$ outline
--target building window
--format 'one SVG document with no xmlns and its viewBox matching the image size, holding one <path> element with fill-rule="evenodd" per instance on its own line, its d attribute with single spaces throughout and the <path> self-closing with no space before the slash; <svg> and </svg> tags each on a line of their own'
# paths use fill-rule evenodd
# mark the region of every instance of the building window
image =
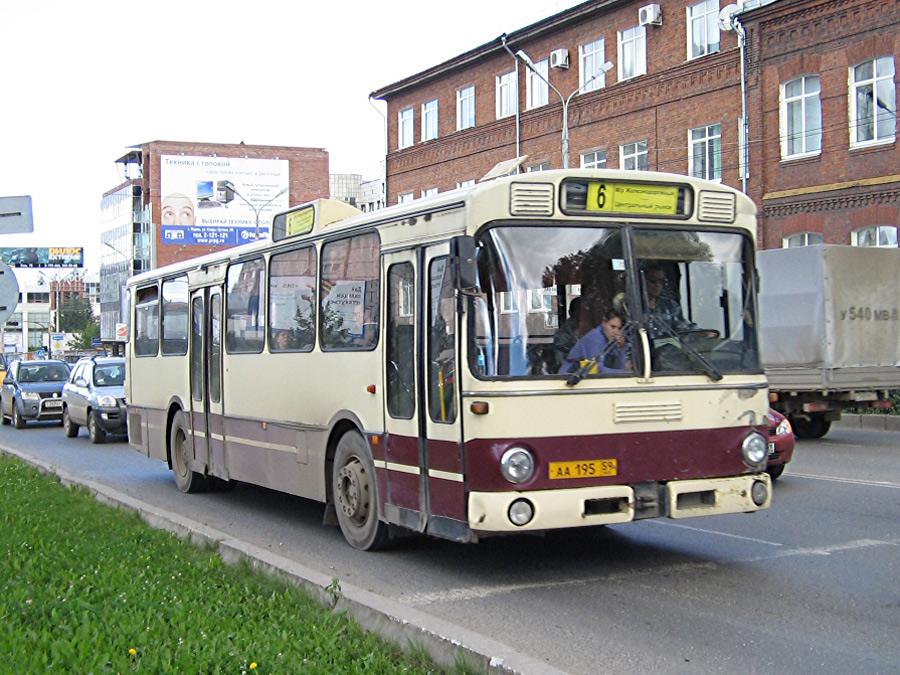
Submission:
<svg viewBox="0 0 900 675">
<path fill-rule="evenodd" d="M 689 130 L 689 176 L 710 180 L 721 180 L 722 176 L 721 165 L 721 124 L 717 124 Z"/>
<path fill-rule="evenodd" d="M 782 157 L 788 158 L 821 153 L 822 123 L 820 93 L 820 78 L 816 76 L 802 76 L 789 81 L 782 86 L 781 95 L 781 135 Z"/>
<path fill-rule="evenodd" d="M 399 121 L 398 132 L 398 149 L 403 149 L 412 146 L 414 142 L 414 110 L 410 108 L 400 112 L 398 117 Z"/>
<path fill-rule="evenodd" d="M 548 85 L 549 63 L 548 58 L 534 63 L 536 73 L 530 69 L 526 69 L 526 109 L 529 110 L 542 106 L 547 105 L 549 100 L 549 89 Z"/>
<path fill-rule="evenodd" d="M 641 141 L 620 146 L 620 160 L 621 168 L 625 170 L 643 170 L 645 171 L 649 169 L 648 160 L 648 156 L 647 141 Z"/>
<path fill-rule="evenodd" d="M 851 242 L 854 246 L 877 247 L 898 247 L 898 228 L 895 226 L 879 225 L 862 228 L 851 233 Z"/>
<path fill-rule="evenodd" d="M 720 32 L 718 23 L 719 5 L 719 0 L 704 0 L 687 7 L 687 27 L 688 45 L 687 50 L 688 60 L 720 51 Z"/>
<path fill-rule="evenodd" d="M 462 130 L 475 126 L 475 86 L 469 86 L 456 92 L 457 96 L 457 130 Z"/>
<path fill-rule="evenodd" d="M 590 152 L 581 154 L 581 168 L 590 169 L 595 169 L 606 168 L 606 150 L 597 150 Z"/>
<path fill-rule="evenodd" d="M 548 161 L 526 167 L 526 172 L 532 172 L 547 171 L 550 169 L 550 165 L 549 161 Z"/>
<path fill-rule="evenodd" d="M 422 105 L 422 141 L 426 141 L 438 138 L 438 100 L 432 100 Z"/>
<path fill-rule="evenodd" d="M 605 42 L 603 38 L 583 45 L 579 45 L 579 89 L 583 92 L 589 92 L 605 87 L 605 71 L 603 67 L 605 63 Z"/>
<path fill-rule="evenodd" d="M 647 70 L 646 41 L 646 26 L 634 26 L 618 33 L 618 80 L 624 80 L 646 74 Z"/>
<path fill-rule="evenodd" d="M 474 179 L 468 179 L 470 180 L 466 180 L 458 182 L 457 183 L 457 188 L 465 188 L 472 187 L 476 184 Z"/>
<path fill-rule="evenodd" d="M 412 202 L 414 199 L 414 193 L 409 191 L 408 193 L 398 194 L 398 204 L 402 204 Z"/>
<path fill-rule="evenodd" d="M 783 248 L 789 248 L 822 244 L 824 240 L 822 233 L 808 232 L 802 232 L 783 238 Z"/>
<path fill-rule="evenodd" d="M 518 97 L 516 75 L 515 71 L 496 76 L 496 115 L 497 119 L 516 114 L 517 109 L 517 102 Z"/>
<path fill-rule="evenodd" d="M 896 91 L 894 81 L 895 69 L 893 57 L 887 56 L 861 63 L 850 70 L 850 102 L 851 146 L 861 146 L 894 141 L 896 131 Z"/>
<path fill-rule="evenodd" d="M 438 187 L 434 187 L 423 190 L 421 195 L 423 199 L 424 198 L 438 195 Z"/>
</svg>

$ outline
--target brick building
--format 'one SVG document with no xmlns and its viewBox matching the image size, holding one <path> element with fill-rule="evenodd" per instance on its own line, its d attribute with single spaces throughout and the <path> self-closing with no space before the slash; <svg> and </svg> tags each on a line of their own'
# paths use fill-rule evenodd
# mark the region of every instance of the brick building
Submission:
<svg viewBox="0 0 900 675">
<path fill-rule="evenodd" d="M 890 0 L 744 0 L 738 7 L 719 0 L 590 0 L 372 93 L 388 105 L 387 203 L 406 201 L 482 178 L 496 163 L 527 154 L 524 171 L 563 167 L 562 132 L 564 117 L 569 123 L 569 166 L 647 169 L 689 174 L 720 181 L 748 192 L 760 207 L 760 245 L 767 248 L 816 242 L 821 234 L 827 243 L 896 243 L 898 170 L 895 145 L 896 105 L 897 3 Z M 810 130 L 794 128 L 807 112 L 814 118 L 809 89 L 795 96 L 795 88 L 814 85 L 813 75 L 821 78 L 824 143 L 819 151 L 802 146 Z M 867 91 L 878 90 L 883 101 L 873 138 L 867 138 L 866 104 L 852 104 L 849 86 L 863 101 Z M 850 124 L 861 132 L 860 140 L 850 140 Z M 850 114 L 860 117 L 860 124 L 848 120 Z M 790 156 L 780 151 L 791 143 Z M 528 58 L 513 56 L 521 49 Z"/>
<path fill-rule="evenodd" d="M 230 247 L 266 235 L 272 214 L 300 203 L 329 196 L 329 161 L 327 151 L 317 148 L 154 141 L 133 147 L 116 162 L 124 167 L 125 182 L 104 194 L 101 209 L 101 338 L 110 341 L 115 340 L 115 325 L 121 322 L 125 281 L 133 274 Z"/>
<path fill-rule="evenodd" d="M 900 162 L 896 142 L 896 65 L 900 47 L 900 5 L 893 0 L 783 0 L 741 13 L 740 19 L 747 32 L 747 90 L 751 129 L 751 176 L 749 193 L 760 207 L 760 247 L 767 248 L 814 243 L 897 246 L 897 227 L 900 222 Z"/>
</svg>

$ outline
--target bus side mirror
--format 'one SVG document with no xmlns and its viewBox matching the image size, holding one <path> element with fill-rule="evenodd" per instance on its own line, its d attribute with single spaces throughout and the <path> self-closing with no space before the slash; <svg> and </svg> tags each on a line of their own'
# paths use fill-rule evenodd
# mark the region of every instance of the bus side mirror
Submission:
<svg viewBox="0 0 900 675">
<path fill-rule="evenodd" d="M 456 236 L 451 241 L 451 255 L 456 268 L 456 289 L 462 293 L 469 295 L 480 293 L 476 256 L 476 247 L 474 238 L 470 236 Z"/>
</svg>

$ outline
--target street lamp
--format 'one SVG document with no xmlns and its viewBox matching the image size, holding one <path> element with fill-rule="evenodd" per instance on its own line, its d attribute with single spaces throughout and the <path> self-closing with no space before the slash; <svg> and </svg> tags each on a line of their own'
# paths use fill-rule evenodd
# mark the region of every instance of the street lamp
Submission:
<svg viewBox="0 0 900 675">
<path fill-rule="evenodd" d="M 260 213 L 263 209 L 285 193 L 289 188 L 285 187 L 274 196 L 258 208 L 249 201 L 235 189 L 231 186 L 230 191 L 239 197 L 254 211 L 255 217 L 255 239 L 259 240 L 259 221 Z"/>
<path fill-rule="evenodd" d="M 564 169 L 569 169 L 569 142 L 568 109 L 571 99 L 589 85 L 596 79 L 614 67 L 612 62 L 606 61 L 594 75 L 566 97 L 542 74 L 538 71 L 533 61 L 521 48 L 515 53 L 515 57 L 520 61 L 533 73 L 548 85 L 559 97 L 562 104 L 563 121 L 562 126 L 562 165 Z"/>
</svg>

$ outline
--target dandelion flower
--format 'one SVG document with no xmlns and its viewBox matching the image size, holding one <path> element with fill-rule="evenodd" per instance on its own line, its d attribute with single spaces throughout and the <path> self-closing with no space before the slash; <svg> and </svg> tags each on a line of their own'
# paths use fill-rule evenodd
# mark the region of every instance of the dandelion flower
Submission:
<svg viewBox="0 0 900 675">
<path fill-rule="evenodd" d="M 249 667 L 251 670 L 256 669 L 258 664 L 256 662 L 252 662 Z"/>
<path fill-rule="evenodd" d="M 136 656 L 137 652 L 135 648 L 130 648 L 128 651 L 129 655 L 133 657 L 134 656 Z"/>
</svg>

